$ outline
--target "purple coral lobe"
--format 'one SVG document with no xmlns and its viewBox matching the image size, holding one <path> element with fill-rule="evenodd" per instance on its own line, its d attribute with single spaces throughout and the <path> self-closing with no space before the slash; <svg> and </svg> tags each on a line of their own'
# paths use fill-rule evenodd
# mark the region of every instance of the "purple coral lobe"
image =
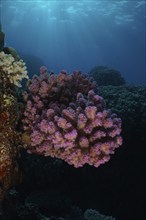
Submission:
<svg viewBox="0 0 146 220">
<path fill-rule="evenodd" d="M 31 143 L 26 146 L 27 150 L 32 153 L 37 153 L 45 156 L 49 156 L 59 158 L 76 167 L 81 167 L 87 164 L 97 167 L 106 162 L 110 159 L 110 155 L 114 153 L 114 150 L 122 144 L 122 139 L 120 135 L 121 131 L 121 120 L 116 114 L 112 114 L 108 109 L 107 111 L 103 98 L 95 93 L 93 89 L 95 87 L 95 83 L 90 80 L 87 76 L 79 71 L 74 71 L 73 74 L 69 74 L 65 71 L 62 71 L 57 75 L 53 73 L 49 75 L 46 68 L 42 66 L 40 77 L 34 77 L 29 85 L 27 94 L 24 94 L 24 99 L 26 102 L 26 107 L 24 113 L 24 118 L 23 122 L 25 131 L 29 132 L 31 139 Z"/>
</svg>

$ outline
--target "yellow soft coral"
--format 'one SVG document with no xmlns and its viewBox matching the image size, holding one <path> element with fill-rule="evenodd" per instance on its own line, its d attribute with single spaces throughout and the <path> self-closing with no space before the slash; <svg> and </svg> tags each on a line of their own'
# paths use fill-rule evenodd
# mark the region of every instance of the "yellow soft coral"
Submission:
<svg viewBox="0 0 146 220">
<path fill-rule="evenodd" d="M 9 80 L 10 83 L 15 85 L 19 87 L 21 87 L 21 82 L 24 78 L 28 79 L 27 70 L 25 64 L 21 58 L 19 61 L 16 61 L 12 55 L 10 54 L 6 54 L 2 51 L 1 53 L 0 51 L 0 73 L 1 77 L 5 83 L 5 81 Z"/>
</svg>

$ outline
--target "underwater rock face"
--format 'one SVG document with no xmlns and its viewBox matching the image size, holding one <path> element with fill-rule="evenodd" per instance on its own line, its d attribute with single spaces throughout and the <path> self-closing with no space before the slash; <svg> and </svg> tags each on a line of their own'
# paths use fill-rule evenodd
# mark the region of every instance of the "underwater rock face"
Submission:
<svg viewBox="0 0 146 220">
<path fill-rule="evenodd" d="M 4 47 L 4 40 L 5 34 L 1 31 L 1 27 L 0 29 L 0 51 L 3 51 Z"/>
<path fill-rule="evenodd" d="M 96 83 L 91 81 L 87 76 L 76 71 L 71 74 L 67 74 L 64 70 L 58 75 L 52 74 L 48 76 L 46 67 L 42 67 L 41 70 L 40 77 L 34 76 L 28 87 L 28 91 L 24 93 L 24 99 L 26 102 L 26 107 L 24 113 L 24 139 L 25 143 L 24 147 L 28 150 L 29 153 L 37 153 L 41 155 L 59 158 L 64 160 L 69 164 L 74 165 L 74 167 L 82 167 L 85 163 L 97 167 L 110 159 L 110 154 L 113 154 L 115 149 L 122 144 L 122 139 L 120 135 L 121 131 L 121 120 L 115 114 L 111 114 L 109 110 L 106 109 L 104 101 L 102 97 L 95 94 L 93 89 L 96 87 Z"/>
</svg>

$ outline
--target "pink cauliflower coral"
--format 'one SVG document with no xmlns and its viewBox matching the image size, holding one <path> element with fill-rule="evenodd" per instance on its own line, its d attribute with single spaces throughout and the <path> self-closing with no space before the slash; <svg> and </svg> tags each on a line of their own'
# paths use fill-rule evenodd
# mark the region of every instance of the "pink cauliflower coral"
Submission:
<svg viewBox="0 0 146 220">
<path fill-rule="evenodd" d="M 24 95 L 24 99 L 26 102 L 26 108 L 24 114 L 24 118 L 23 122 L 24 126 L 25 134 L 29 135 L 30 137 L 24 147 L 31 153 L 37 153 L 45 156 L 49 156 L 59 158 L 76 167 L 82 167 L 85 163 L 97 167 L 110 159 L 110 154 L 114 153 L 115 148 L 119 147 L 122 143 L 122 139 L 120 135 L 121 131 L 121 120 L 115 114 L 111 114 L 109 110 L 106 110 L 104 101 L 102 97 L 94 93 L 94 89 L 97 83 L 91 81 L 87 76 L 76 71 L 72 74 L 68 74 L 64 71 L 57 75 L 52 73 L 48 76 L 46 67 L 42 67 L 40 73 L 40 77 L 34 76 L 28 88 L 28 90 Z"/>
</svg>

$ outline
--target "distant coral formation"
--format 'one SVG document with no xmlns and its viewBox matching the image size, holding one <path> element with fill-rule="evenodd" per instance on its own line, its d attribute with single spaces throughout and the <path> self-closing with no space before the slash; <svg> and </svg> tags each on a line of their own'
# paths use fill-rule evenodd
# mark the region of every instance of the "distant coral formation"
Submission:
<svg viewBox="0 0 146 220">
<path fill-rule="evenodd" d="M 46 68 L 42 66 L 40 77 L 34 76 L 28 88 L 28 91 L 24 93 L 24 99 L 26 102 L 26 106 L 24 114 L 24 128 L 25 132 L 23 136 L 25 143 L 25 148 L 31 153 L 37 153 L 46 156 L 56 157 L 64 160 L 68 163 L 73 165 L 76 167 L 80 167 L 87 163 L 96 167 L 104 163 L 110 159 L 110 154 L 114 153 L 115 148 L 119 147 L 122 143 L 122 139 L 120 135 L 121 131 L 121 120 L 115 114 L 111 114 L 111 112 L 105 108 L 105 104 L 103 98 L 100 96 L 95 94 L 93 90 L 95 87 L 95 82 L 91 82 L 87 76 L 76 71 L 72 74 L 67 74 L 64 70 L 58 75 L 52 74 L 48 77 Z"/>
<path fill-rule="evenodd" d="M 102 66 L 97 66 L 93 68 L 89 73 L 89 75 L 93 77 L 97 82 L 99 86 L 105 86 L 110 85 L 117 86 L 125 84 L 125 81 L 120 72 L 114 69 L 108 68 L 110 67 Z"/>
</svg>

